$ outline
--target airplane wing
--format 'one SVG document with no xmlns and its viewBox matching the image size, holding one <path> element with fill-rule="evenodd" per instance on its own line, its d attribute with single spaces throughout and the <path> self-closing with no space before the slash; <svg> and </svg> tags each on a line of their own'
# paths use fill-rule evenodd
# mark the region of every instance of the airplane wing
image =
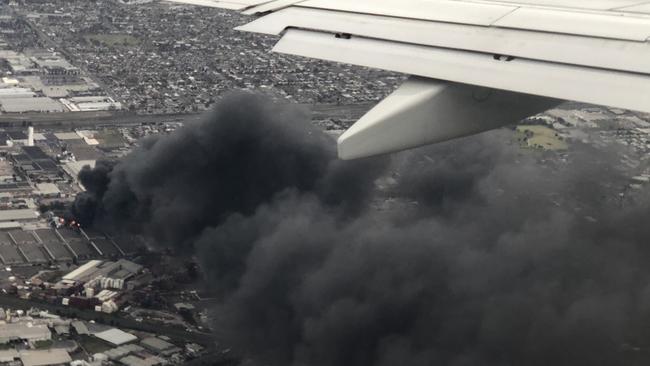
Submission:
<svg viewBox="0 0 650 366">
<path fill-rule="evenodd" d="M 258 17 L 238 30 L 281 36 L 273 51 L 284 53 L 387 70 L 412 75 L 401 87 L 370 111 L 339 138 L 339 157 L 349 159 L 397 151 L 477 133 L 516 122 L 568 100 L 646 112 L 650 112 L 650 0 L 287 0 L 170 0 L 178 2 L 234 9 Z"/>
</svg>

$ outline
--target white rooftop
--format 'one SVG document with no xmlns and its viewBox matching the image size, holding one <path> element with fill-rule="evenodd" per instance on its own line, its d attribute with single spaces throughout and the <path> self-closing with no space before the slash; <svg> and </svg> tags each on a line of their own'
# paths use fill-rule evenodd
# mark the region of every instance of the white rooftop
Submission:
<svg viewBox="0 0 650 366">
<path fill-rule="evenodd" d="M 20 357 L 24 366 L 34 366 L 57 365 L 70 363 L 73 360 L 65 349 L 52 348 L 54 349 L 42 350 L 30 350 L 20 351 Z"/>
<path fill-rule="evenodd" d="M 4 221 L 6 222 L 0 222 L 0 230 L 19 229 L 23 226 L 20 224 L 21 223 L 9 221 Z"/>
<path fill-rule="evenodd" d="M 13 209 L 9 210 L 0 210 L 0 221 L 7 221 L 28 220 L 33 220 L 37 219 L 39 215 L 38 212 L 32 209 Z"/>
<path fill-rule="evenodd" d="M 94 336 L 96 337 L 117 346 L 125 344 L 131 342 L 136 341 L 138 338 L 132 334 L 128 333 L 116 328 L 112 328 L 103 332 L 95 333 Z"/>
<path fill-rule="evenodd" d="M 75 281 L 85 273 L 89 271 L 93 270 L 104 262 L 100 260 L 92 260 L 70 272 L 61 278 L 65 280 Z"/>
<path fill-rule="evenodd" d="M 68 162 L 64 164 L 64 170 L 73 177 L 77 177 L 82 168 L 87 165 L 91 167 L 91 168 L 95 168 L 96 160 L 77 160 L 79 161 L 72 162 Z"/>
<path fill-rule="evenodd" d="M 40 133 L 34 133 L 33 138 L 34 136 L 34 140 L 40 141 L 42 140 L 46 140 L 46 138 L 44 134 Z"/>
<path fill-rule="evenodd" d="M 2 80 L 3 83 L 6 84 L 12 85 L 19 84 L 19 81 L 17 79 L 8 77 L 3 77 Z"/>
<path fill-rule="evenodd" d="M 31 97 L 35 96 L 35 94 L 32 90 L 27 88 L 12 87 L 10 88 L 0 88 L 0 96 L 4 98 L 21 97 Z"/>
<path fill-rule="evenodd" d="M 62 112 L 66 111 L 65 107 L 59 102 L 47 97 L 22 97 L 0 96 L 0 104 L 3 111 L 9 113 L 36 112 Z"/>
<path fill-rule="evenodd" d="M 0 343 L 5 343 L 14 339 L 24 339 L 33 340 L 48 339 L 51 337 L 51 333 L 47 326 L 43 325 L 34 325 L 23 323 L 10 323 L 8 324 L 3 324 L 0 328 Z"/>
<path fill-rule="evenodd" d="M 55 137 L 60 140 L 77 140 L 82 138 L 75 132 L 62 132 L 60 133 L 54 133 Z"/>
<path fill-rule="evenodd" d="M 60 191 L 56 184 L 52 183 L 39 183 L 37 184 L 36 185 L 36 190 L 41 194 L 47 195 L 52 194 L 56 194 L 60 193 Z"/>
</svg>

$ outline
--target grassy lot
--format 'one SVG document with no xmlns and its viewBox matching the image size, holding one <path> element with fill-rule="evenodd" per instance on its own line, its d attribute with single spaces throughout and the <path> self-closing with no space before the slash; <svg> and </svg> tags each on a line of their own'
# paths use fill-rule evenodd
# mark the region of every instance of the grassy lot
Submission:
<svg viewBox="0 0 650 366">
<path fill-rule="evenodd" d="M 566 150 L 568 147 L 567 143 L 558 135 L 556 131 L 546 126 L 534 125 L 521 125 L 517 127 L 518 137 L 524 147 L 537 148 L 548 150 Z"/>
<path fill-rule="evenodd" d="M 35 348 L 38 349 L 48 349 L 53 345 L 53 341 L 51 340 L 43 340 L 41 341 L 36 341 L 34 344 Z"/>
<path fill-rule="evenodd" d="M 106 46 L 112 47 L 119 46 L 136 46 L 140 43 L 138 39 L 130 35 L 126 34 L 92 34 L 90 35 L 85 35 L 84 38 L 89 42 L 93 43 L 93 41 L 98 42 Z"/>
<path fill-rule="evenodd" d="M 118 147 L 123 145 L 125 141 L 119 131 L 105 129 L 99 131 L 95 137 L 99 142 L 101 147 Z"/>
</svg>

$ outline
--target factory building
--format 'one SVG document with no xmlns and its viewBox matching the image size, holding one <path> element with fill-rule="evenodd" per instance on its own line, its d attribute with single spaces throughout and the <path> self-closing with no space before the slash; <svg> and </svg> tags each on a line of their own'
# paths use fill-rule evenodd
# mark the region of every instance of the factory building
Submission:
<svg viewBox="0 0 650 366">
<path fill-rule="evenodd" d="M 98 338 L 115 346 L 119 346 L 134 342 L 138 340 L 138 338 L 132 334 L 128 333 L 116 328 L 112 328 L 105 331 L 99 332 L 93 335 Z"/>
<path fill-rule="evenodd" d="M 0 99 L 4 98 L 8 99 L 13 98 L 32 98 L 36 96 L 36 95 L 31 89 L 19 87 L 11 87 L 9 88 L 0 88 Z"/>
<path fill-rule="evenodd" d="M 23 132 L 21 131 L 8 131 L 3 133 L 4 136 L 6 140 L 7 145 L 10 146 L 18 146 L 18 145 L 22 146 L 27 145 L 29 136 Z"/>
<path fill-rule="evenodd" d="M 32 112 L 45 113 L 66 112 L 67 110 L 62 104 L 55 100 L 48 97 L 4 97 L 0 96 L 0 111 L 7 113 L 25 113 Z"/>
<path fill-rule="evenodd" d="M 0 344 L 6 344 L 19 341 L 26 341 L 33 342 L 51 340 L 51 332 L 46 325 L 26 323 L 20 322 L 22 323 L 9 323 L 0 327 Z"/>
<path fill-rule="evenodd" d="M 76 296 L 62 299 L 62 304 L 68 306 L 73 306 L 81 308 L 87 308 L 92 307 L 96 312 L 112 313 L 119 310 L 119 299 L 121 292 L 125 287 L 126 281 L 130 279 L 142 271 L 142 266 L 124 259 L 121 259 L 115 262 L 96 260 L 92 260 L 69 273 L 63 276 L 61 280 L 53 287 L 61 289 L 60 293 L 67 294 L 77 293 L 83 284 L 82 296 Z"/>
<path fill-rule="evenodd" d="M 103 262 L 99 260 L 92 260 L 70 272 L 62 277 L 63 280 L 76 281 L 84 282 L 89 279 L 83 276 L 88 273 L 94 273 L 90 271 L 96 271 L 98 266 Z"/>
<path fill-rule="evenodd" d="M 165 360 L 159 357 L 155 356 L 150 356 L 143 358 L 134 355 L 130 355 L 119 360 L 119 362 L 126 366 L 154 366 L 166 364 Z"/>
<path fill-rule="evenodd" d="M 39 219 L 39 214 L 36 210 L 27 208 L 28 209 L 14 209 L 0 210 L 0 222 L 24 222 L 35 221 Z"/>
<path fill-rule="evenodd" d="M 144 348 L 153 353 L 160 355 L 168 356 L 172 354 L 180 351 L 180 349 L 173 344 L 166 341 L 160 338 L 156 337 L 150 337 L 142 340 L 140 343 Z"/>
<path fill-rule="evenodd" d="M 40 69 L 43 74 L 48 75 L 80 75 L 80 70 L 76 67 L 71 64 L 66 60 L 62 58 L 52 54 L 41 54 L 31 58 L 31 61 Z"/>
<path fill-rule="evenodd" d="M 34 193 L 39 196 L 45 198 L 57 198 L 61 197 L 61 192 L 56 184 L 52 183 L 37 183 Z"/>
<path fill-rule="evenodd" d="M 23 366 L 43 366 L 66 365 L 68 364 L 73 360 L 65 349 L 55 348 L 45 350 L 20 350 L 19 355 Z"/>
<path fill-rule="evenodd" d="M 14 76 L 20 76 L 35 75 L 39 73 L 39 70 L 33 62 L 26 55 L 10 50 L 2 50 L 0 53 L 0 57 L 4 62 Z"/>
<path fill-rule="evenodd" d="M 118 289 L 123 288 L 124 282 L 136 275 L 142 270 L 142 266 L 125 259 L 121 259 L 115 262 L 98 260 L 92 260 L 83 265 L 62 277 L 63 280 L 79 282 L 88 284 L 97 285 L 102 288 L 113 288 Z M 121 285 L 120 287 L 110 287 L 114 285 L 116 286 Z"/>
<path fill-rule="evenodd" d="M 14 166 L 32 179 L 36 180 L 39 179 L 47 181 L 62 181 L 65 179 L 60 175 L 60 170 L 55 161 L 51 158 L 38 146 L 29 146 L 21 146 L 22 153 L 14 153 L 10 155 L 10 159 L 14 162 Z M 23 141 L 29 142 L 29 136 L 25 134 L 25 140 Z"/>
<path fill-rule="evenodd" d="M 56 54 L 50 52 L 32 51 L 30 59 L 39 71 L 43 85 L 59 85 L 79 83 L 81 73 L 79 68 L 71 64 L 66 60 Z"/>
<path fill-rule="evenodd" d="M 105 111 L 122 109 L 122 106 L 120 102 L 116 102 L 114 99 L 107 96 L 85 96 L 83 97 L 74 97 L 66 99 L 60 99 L 60 102 L 67 107 L 70 111 L 74 112 Z"/>
<path fill-rule="evenodd" d="M 34 132 L 34 128 L 31 126 L 29 126 L 26 132 L 20 131 L 4 131 L 0 132 L 0 143 L 9 147 L 18 146 L 34 146 L 34 141 L 35 137 Z"/>
</svg>

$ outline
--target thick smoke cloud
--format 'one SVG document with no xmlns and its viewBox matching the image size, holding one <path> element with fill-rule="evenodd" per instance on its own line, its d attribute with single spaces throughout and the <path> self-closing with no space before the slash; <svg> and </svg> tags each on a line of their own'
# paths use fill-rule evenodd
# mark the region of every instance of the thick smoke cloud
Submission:
<svg viewBox="0 0 650 366">
<path fill-rule="evenodd" d="M 409 365 L 491 366 L 512 365 L 630 365 L 647 363 L 650 349 L 650 226 L 646 225 L 650 207 L 647 189 L 627 193 L 626 200 L 617 196 L 628 183 L 616 166 L 616 155 L 578 146 L 564 160 L 518 149 L 509 132 L 499 131 L 384 158 L 355 162 L 336 161 L 332 141 L 304 122 L 304 116 L 290 108 L 273 106 L 257 98 L 240 94 L 225 101 L 202 123 L 150 141 L 121 162 L 82 172 L 81 178 L 89 192 L 77 200 L 74 211 L 86 222 L 144 232 L 164 244 L 192 252 L 202 260 L 206 278 L 219 294 L 214 327 L 221 341 L 252 357 L 251 364 L 308 366 Z"/>
<path fill-rule="evenodd" d="M 216 110 L 199 123 L 179 130 L 173 134 L 146 140 L 140 147 L 119 163 L 99 162 L 95 169 L 85 168 L 78 177 L 88 191 L 79 198 L 72 210 L 80 222 L 88 225 L 97 221 L 101 225 L 127 229 L 151 235 L 161 244 L 183 248 L 190 247 L 193 240 L 204 228 L 218 224 L 233 213 L 252 214 L 260 204 L 268 201 L 275 195 L 289 189 L 299 192 L 311 192 L 326 204 L 336 205 L 351 213 L 359 209 L 367 199 L 370 185 L 385 164 L 379 160 L 365 160 L 346 165 L 334 158 L 336 154 L 332 139 L 307 123 L 304 111 L 276 106 L 252 95 L 236 94 L 226 98 Z"/>
</svg>

